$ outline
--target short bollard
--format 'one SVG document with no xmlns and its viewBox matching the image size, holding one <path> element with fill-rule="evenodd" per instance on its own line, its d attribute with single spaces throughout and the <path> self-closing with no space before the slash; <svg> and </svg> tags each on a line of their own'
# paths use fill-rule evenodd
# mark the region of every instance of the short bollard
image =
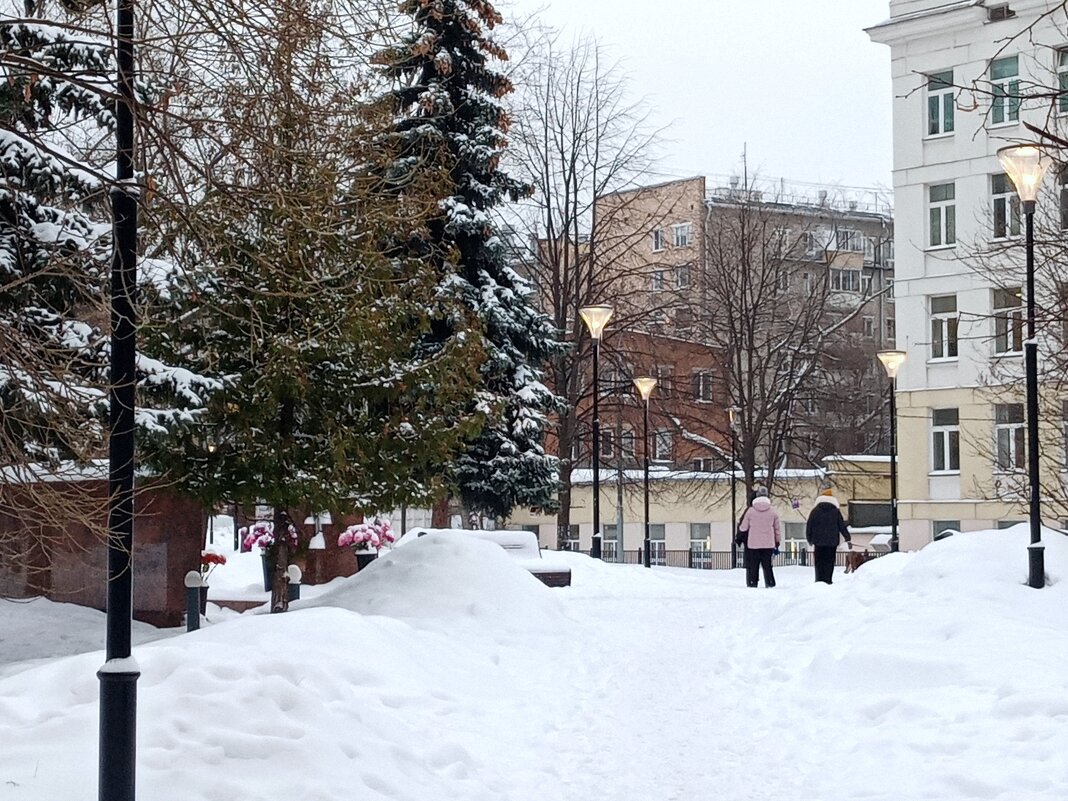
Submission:
<svg viewBox="0 0 1068 801">
<path fill-rule="evenodd" d="M 1031 588 L 1040 589 L 1044 588 L 1045 584 L 1044 555 L 1044 544 L 1040 542 L 1028 545 L 1029 571 L 1029 576 L 1028 583 Z"/>
<path fill-rule="evenodd" d="M 200 571 L 188 571 L 184 579 L 186 590 L 187 626 L 187 632 L 198 630 L 200 626 L 200 589 L 203 583 Z"/>
<path fill-rule="evenodd" d="M 292 602 L 300 599 L 300 593 L 302 573 L 298 565 L 292 564 L 287 567 L 288 589 L 288 600 Z"/>
</svg>

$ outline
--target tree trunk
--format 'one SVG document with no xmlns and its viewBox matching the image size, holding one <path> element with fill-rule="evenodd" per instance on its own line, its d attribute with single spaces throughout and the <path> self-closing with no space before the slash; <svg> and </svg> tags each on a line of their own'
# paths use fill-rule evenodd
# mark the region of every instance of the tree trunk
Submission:
<svg viewBox="0 0 1068 801">
<path fill-rule="evenodd" d="M 287 572 L 290 552 L 288 539 L 289 517 L 285 509 L 280 507 L 274 507 L 274 522 L 275 544 L 269 549 L 268 554 L 271 564 L 272 589 L 271 608 L 272 613 L 288 611 L 288 576 Z"/>
<path fill-rule="evenodd" d="M 447 528 L 449 524 L 449 499 L 447 495 L 435 500 L 432 509 L 431 527 L 439 529 Z"/>
<path fill-rule="evenodd" d="M 571 477 L 572 467 L 570 461 L 562 461 L 559 476 L 559 490 L 558 494 L 559 508 L 557 515 L 557 528 L 556 549 L 563 549 L 569 538 L 571 511 Z"/>
</svg>

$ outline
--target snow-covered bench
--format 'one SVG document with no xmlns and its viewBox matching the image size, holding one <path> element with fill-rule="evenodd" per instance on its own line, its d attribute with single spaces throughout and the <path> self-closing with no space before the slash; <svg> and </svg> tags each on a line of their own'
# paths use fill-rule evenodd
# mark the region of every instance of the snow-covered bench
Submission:
<svg viewBox="0 0 1068 801">
<path fill-rule="evenodd" d="M 412 528 L 403 536 L 410 537 L 420 537 L 430 533 L 439 533 L 472 536 L 497 544 L 544 584 L 551 587 L 571 586 L 571 572 L 570 567 L 543 557 L 537 538 L 532 532 L 520 530 L 485 531 L 481 530 Z"/>
</svg>

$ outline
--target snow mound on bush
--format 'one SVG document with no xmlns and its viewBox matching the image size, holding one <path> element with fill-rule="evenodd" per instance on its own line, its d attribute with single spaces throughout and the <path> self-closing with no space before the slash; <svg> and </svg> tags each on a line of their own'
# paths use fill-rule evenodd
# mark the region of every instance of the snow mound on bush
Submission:
<svg viewBox="0 0 1068 801">
<path fill-rule="evenodd" d="M 336 588 L 301 606 L 324 606 L 337 607 L 368 615 L 378 615 L 409 620 L 421 619 L 467 621 L 494 628 L 519 629 L 554 627 L 563 619 L 562 608 L 552 589 L 545 586 L 496 544 L 464 535 L 435 533 L 426 535 L 381 556 L 356 575 L 339 583 Z"/>
</svg>

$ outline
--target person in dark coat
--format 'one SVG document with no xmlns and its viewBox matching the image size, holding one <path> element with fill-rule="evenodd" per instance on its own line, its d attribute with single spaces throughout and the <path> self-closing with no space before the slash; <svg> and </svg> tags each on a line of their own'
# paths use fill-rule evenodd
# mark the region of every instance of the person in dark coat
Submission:
<svg viewBox="0 0 1068 801">
<path fill-rule="evenodd" d="M 814 549 L 815 581 L 831 584 L 835 565 L 837 548 L 842 537 L 851 546 L 851 536 L 840 510 L 839 503 L 828 488 L 819 497 L 808 517 L 806 527 L 806 539 Z"/>
</svg>

